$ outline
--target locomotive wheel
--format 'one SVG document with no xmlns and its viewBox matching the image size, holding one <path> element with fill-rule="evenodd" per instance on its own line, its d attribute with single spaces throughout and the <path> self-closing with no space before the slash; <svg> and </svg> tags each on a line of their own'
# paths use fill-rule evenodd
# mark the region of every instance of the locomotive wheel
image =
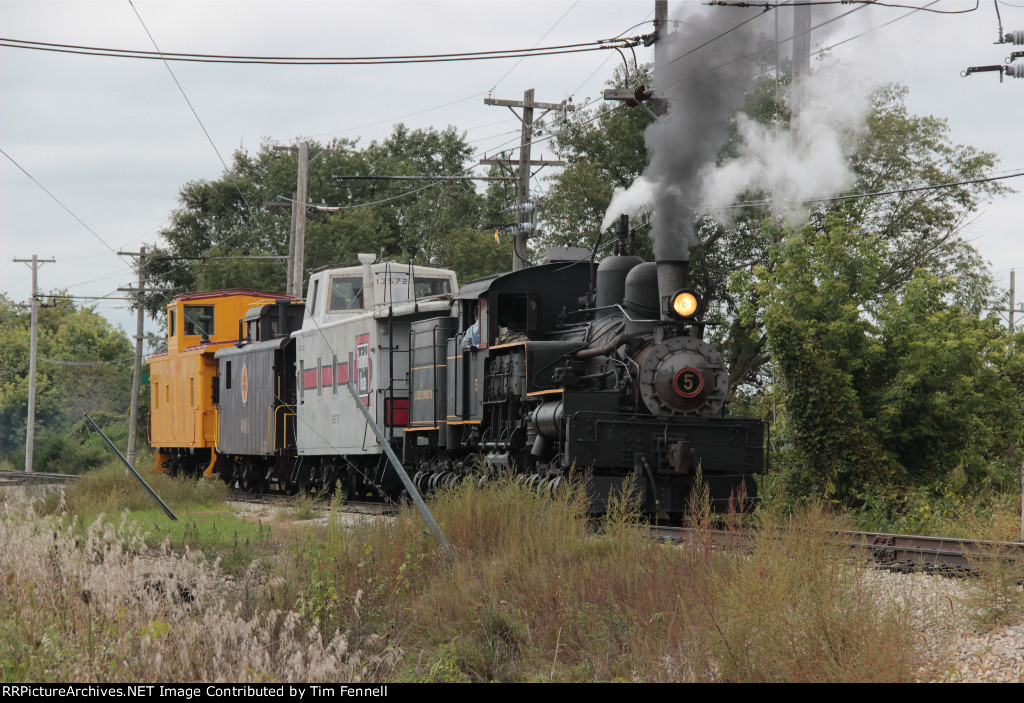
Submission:
<svg viewBox="0 0 1024 703">
<path fill-rule="evenodd" d="M 340 499 L 342 505 L 347 504 L 356 495 L 356 481 L 355 476 L 349 473 L 340 479 Z"/>
</svg>

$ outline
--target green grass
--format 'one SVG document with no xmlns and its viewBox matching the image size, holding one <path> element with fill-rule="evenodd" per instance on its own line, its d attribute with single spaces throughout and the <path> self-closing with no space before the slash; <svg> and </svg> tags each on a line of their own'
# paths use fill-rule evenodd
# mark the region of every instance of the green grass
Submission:
<svg viewBox="0 0 1024 703">
<path fill-rule="evenodd" d="M 143 473 L 143 477 L 177 517 L 176 521 L 168 517 L 134 477 L 127 473 L 123 466 L 109 465 L 102 469 L 84 474 L 66 489 L 62 500 L 59 494 L 50 494 L 41 503 L 42 511 L 50 514 L 65 513 L 81 528 L 92 523 L 103 514 L 116 521 L 123 513 L 147 532 L 145 542 L 148 547 L 158 547 L 166 541 L 173 551 L 200 551 L 210 559 L 221 558 L 221 567 L 232 573 L 242 572 L 256 559 L 266 556 L 273 551 L 270 525 L 237 518 L 231 509 L 223 504 L 227 489 L 222 483 L 215 481 L 175 478 L 162 474 Z"/>
</svg>

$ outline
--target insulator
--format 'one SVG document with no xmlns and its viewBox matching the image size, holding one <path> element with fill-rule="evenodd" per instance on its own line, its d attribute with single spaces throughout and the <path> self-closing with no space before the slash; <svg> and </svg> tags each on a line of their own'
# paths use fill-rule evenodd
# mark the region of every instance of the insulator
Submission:
<svg viewBox="0 0 1024 703">
<path fill-rule="evenodd" d="M 1024 45 L 1024 30 L 1017 30 L 1007 33 L 1004 37 L 1004 43 L 1011 43 L 1019 45 Z"/>
<path fill-rule="evenodd" d="M 1010 76 L 1016 78 L 1024 78 L 1024 64 L 1011 64 L 1013 65 L 1006 66 L 1004 70 L 1007 76 Z"/>
</svg>

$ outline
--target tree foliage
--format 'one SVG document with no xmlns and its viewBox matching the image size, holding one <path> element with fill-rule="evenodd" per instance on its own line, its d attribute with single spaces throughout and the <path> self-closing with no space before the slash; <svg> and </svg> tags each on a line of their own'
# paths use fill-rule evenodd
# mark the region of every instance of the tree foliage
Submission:
<svg viewBox="0 0 1024 703">
<path fill-rule="evenodd" d="M 335 139 L 324 145 L 311 141 L 307 202 L 345 208 L 329 212 L 306 208 L 305 274 L 322 268 L 355 264 L 355 254 L 366 251 L 387 259 L 446 268 L 455 259 L 460 279 L 483 275 L 507 268 L 511 260 L 511 243 L 494 244 L 493 234 L 479 234 L 479 225 L 498 221 L 497 210 L 509 204 L 478 193 L 470 181 L 419 181 L 355 180 L 335 182 L 332 176 L 425 176 L 460 175 L 469 164 L 472 150 L 455 128 L 411 130 L 399 123 L 387 139 L 361 147 L 355 140 Z M 216 181 L 194 180 L 181 187 L 179 205 L 171 214 L 171 225 L 160 233 L 164 243 L 156 253 L 179 257 L 266 255 L 284 256 L 288 252 L 291 217 L 290 207 L 272 207 L 264 204 L 287 204 L 294 194 L 297 174 L 297 157 L 264 143 L 254 155 L 240 149 L 234 155 L 231 172 Z M 157 317 L 171 297 L 186 292 L 234 287 L 283 290 L 287 278 L 283 261 L 268 261 L 152 259 L 147 266 L 148 286 L 161 291 L 147 299 L 147 311 Z"/>
<path fill-rule="evenodd" d="M 38 313 L 36 405 L 37 450 L 52 444 L 46 435 L 58 437 L 69 431 L 87 413 L 113 414 L 122 418 L 126 429 L 131 392 L 133 347 L 122 330 L 113 328 L 106 320 L 91 309 L 74 305 L 67 297 L 43 296 Z M 27 418 L 30 339 L 30 317 L 27 311 L 18 309 L 10 299 L 0 293 L 0 402 L 0 458 L 10 457 L 15 450 L 24 447 Z M 46 466 L 46 453 L 42 451 L 35 462 L 42 471 Z"/>
<path fill-rule="evenodd" d="M 544 204 L 543 216 L 546 228 L 538 243 L 548 246 L 571 246 L 593 248 L 599 234 L 600 225 L 611 200 L 615 188 L 628 188 L 644 170 L 649 161 L 644 140 L 644 131 L 651 122 L 651 118 L 639 108 L 630 108 L 621 103 L 611 104 L 599 101 L 596 107 L 569 113 L 566 124 L 559 127 L 554 143 L 556 153 L 568 162 L 563 170 L 549 179 L 550 186 Z M 651 86 L 650 65 L 642 65 L 628 84 L 634 88 L 639 82 Z M 650 243 L 645 235 L 650 228 L 634 222 L 640 226 L 636 238 L 641 254 L 650 253 Z M 623 72 L 617 69 L 609 85 L 613 87 L 627 87 Z"/>
<path fill-rule="evenodd" d="M 709 318 L 721 324 L 708 330 L 708 339 L 726 355 L 734 406 L 776 415 L 777 466 L 791 496 L 820 495 L 850 504 L 861 502 L 870 491 L 896 493 L 910 485 L 937 487 L 954 474 L 968 487 L 1011 486 L 1024 424 L 1021 408 L 1022 377 L 1007 334 L 994 320 L 979 316 L 996 291 L 978 252 L 958 234 L 982 201 L 1003 188 L 995 183 L 967 183 L 933 190 L 907 191 L 924 183 L 953 183 L 974 180 L 991 170 L 996 156 L 952 142 L 945 120 L 908 114 L 904 87 L 889 85 L 874 92 L 869 116 L 849 163 L 857 178 L 850 193 L 887 193 L 809 205 L 807 223 L 796 228 L 776 220 L 764 206 L 746 206 L 725 226 L 708 215 L 697 215 L 697 244 L 690 250 L 690 280 L 709 303 Z M 569 164 L 552 182 L 545 215 L 550 243 L 592 246 L 614 188 L 627 187 L 646 165 L 642 134 L 648 120 L 641 111 L 602 106 L 576 114 L 557 144 Z M 744 112 L 758 121 L 789 120 L 788 105 L 776 105 L 775 86 L 762 81 L 750 92 Z M 735 156 L 738 132 L 719 157 L 724 162 Z M 771 195 L 747 192 L 739 201 L 754 203 Z"/>
</svg>

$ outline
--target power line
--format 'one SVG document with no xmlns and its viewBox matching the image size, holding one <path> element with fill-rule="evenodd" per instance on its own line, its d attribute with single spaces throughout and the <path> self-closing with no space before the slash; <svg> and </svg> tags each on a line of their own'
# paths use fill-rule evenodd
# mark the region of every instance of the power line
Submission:
<svg viewBox="0 0 1024 703">
<path fill-rule="evenodd" d="M 36 357 L 41 361 L 57 365 L 72 366 L 97 366 L 124 363 L 134 360 L 134 357 L 104 361 L 79 361 L 57 360 L 40 357 Z"/>
<path fill-rule="evenodd" d="M 88 231 L 99 241 L 112 252 L 116 254 L 116 251 L 108 244 L 93 230 L 52 193 L 29 173 L 23 167 L 0 147 L 0 152 L 59 205 Z"/>
<path fill-rule="evenodd" d="M 212 138 L 172 70 L 168 61 L 164 60 L 164 64 L 189 107 L 222 165 L 227 176 L 235 187 L 246 206 L 251 209 L 251 206 L 234 177 L 233 172 L 227 165 L 216 146 Z M 160 50 L 144 21 L 131 0 L 129 3 L 151 41 L 158 54 L 160 54 Z M 263 230 L 262 225 L 257 221 L 257 226 L 266 240 L 266 234 Z M 251 221 L 260 210 L 257 210 L 249 221 Z"/>
<path fill-rule="evenodd" d="M 758 207 L 775 204 L 787 204 L 791 205 L 846 200 L 940 189 L 978 183 L 1002 180 L 1024 176 L 1024 170 L 1016 170 L 1015 172 L 937 184 L 931 184 L 890 190 L 855 193 L 842 195 L 821 197 L 798 200 L 768 200 L 756 201 L 719 206 L 704 206 L 699 209 L 710 210 L 739 209 L 749 207 Z"/>
<path fill-rule="evenodd" d="M 486 94 L 484 91 L 470 96 L 436 106 L 400 116 L 362 125 L 355 127 L 309 135 L 311 138 L 336 134 L 354 131 L 383 124 L 392 123 L 398 120 L 404 119 L 447 107 L 478 98 Z"/>
<path fill-rule="evenodd" d="M 801 0 L 800 5 L 806 6 L 852 4 L 860 4 L 866 6 L 873 6 L 920 10 L 938 14 L 964 14 L 972 12 L 978 9 L 980 0 L 976 0 L 976 5 L 971 9 L 951 11 L 926 9 L 929 7 L 879 2 L 875 0 Z M 789 3 L 751 2 L 744 0 L 739 1 L 723 0 L 713 0 L 704 4 L 715 6 L 725 6 L 747 8 L 760 7 L 767 11 Z"/>
<path fill-rule="evenodd" d="M 149 51 L 72 45 L 5 38 L 0 38 L 0 45 L 12 48 L 93 56 L 134 59 L 226 64 L 295 65 L 370 65 L 428 63 L 491 60 L 557 55 L 595 51 L 634 46 L 640 43 L 640 38 L 609 39 L 539 48 L 401 56 L 332 57 L 298 57 L 240 56 L 209 54 L 192 54 L 173 52 Z"/>
<path fill-rule="evenodd" d="M 306 207 L 319 211 L 334 212 L 372 206 L 389 202 L 433 188 L 446 181 L 436 181 L 425 186 L 407 191 L 397 195 L 371 202 L 342 206 L 328 206 L 305 203 Z M 620 108 L 623 104 L 609 108 L 607 112 L 600 112 L 592 117 L 574 124 L 574 126 L 585 124 L 599 119 L 613 111 Z M 551 139 L 559 135 L 568 128 L 531 140 L 528 145 L 537 144 Z M 296 203 L 294 199 L 279 195 L 275 199 L 280 202 Z M 474 164 L 453 175 L 465 175 L 478 165 Z M 519 145 L 510 147 L 509 151 L 515 151 L 525 145 Z M 580 107 L 585 107 L 591 103 L 588 103 Z"/>
<path fill-rule="evenodd" d="M 4 377 L 21 371 L 30 365 L 30 362 L 26 362 L 18 367 L 13 368 L 3 372 L 0 372 L 0 377 Z"/>
<path fill-rule="evenodd" d="M 579 0 L 576 0 L 555 22 L 535 43 L 531 50 L 537 49 L 535 48 L 579 3 Z M 493 93 L 501 82 L 506 78 L 520 65 L 522 61 L 528 54 L 524 54 L 517 63 L 512 66 L 491 88 L 490 92 Z"/>
<path fill-rule="evenodd" d="M 791 41 L 797 37 L 821 28 L 859 11 L 866 9 L 868 5 L 860 5 L 853 9 L 830 19 L 824 21 L 812 27 L 798 35 L 792 35 L 784 39 L 777 40 L 776 45 L 779 46 Z M 714 67 L 707 70 L 714 71 L 755 56 L 762 52 L 759 50 L 750 53 Z M 766 70 L 754 75 L 755 77 L 768 71 Z M 934 4 L 940 0 L 935 0 L 930 4 Z M 907 16 L 905 15 L 900 18 Z"/>
<path fill-rule="evenodd" d="M 751 17 L 699 45 L 683 54 L 672 59 L 659 68 L 664 68 L 694 53 L 704 47 L 722 38 L 732 32 L 742 27 L 750 22 L 763 16 L 767 12 L 767 8 L 765 11 Z M 788 1 L 782 5 L 790 4 Z"/>
</svg>

